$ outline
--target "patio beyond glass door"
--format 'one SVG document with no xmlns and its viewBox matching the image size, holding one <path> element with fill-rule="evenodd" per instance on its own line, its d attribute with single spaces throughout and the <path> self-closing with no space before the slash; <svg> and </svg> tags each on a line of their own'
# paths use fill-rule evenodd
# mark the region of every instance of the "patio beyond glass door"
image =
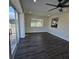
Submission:
<svg viewBox="0 0 79 59">
<path fill-rule="evenodd" d="M 15 10 L 11 5 L 9 8 L 9 26 L 10 38 L 10 43 L 11 49 L 11 53 L 12 55 L 17 43 L 17 39 L 16 34 L 17 36 L 16 28 L 17 30 L 16 23 Z"/>
</svg>

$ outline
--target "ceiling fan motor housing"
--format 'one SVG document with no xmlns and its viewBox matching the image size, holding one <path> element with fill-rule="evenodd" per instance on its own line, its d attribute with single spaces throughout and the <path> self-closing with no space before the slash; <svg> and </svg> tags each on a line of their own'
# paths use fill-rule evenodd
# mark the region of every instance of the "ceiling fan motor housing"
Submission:
<svg viewBox="0 0 79 59">
<path fill-rule="evenodd" d="M 60 2 L 57 7 L 62 7 L 62 4 Z"/>
</svg>

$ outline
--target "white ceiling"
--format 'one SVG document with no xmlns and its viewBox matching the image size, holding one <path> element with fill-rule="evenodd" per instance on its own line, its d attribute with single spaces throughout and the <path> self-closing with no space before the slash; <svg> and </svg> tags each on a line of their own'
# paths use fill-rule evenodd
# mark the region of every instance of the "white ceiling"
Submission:
<svg viewBox="0 0 79 59">
<path fill-rule="evenodd" d="M 48 6 L 48 5 L 45 5 L 45 3 L 51 3 L 51 4 L 54 4 L 57 5 L 58 4 L 58 1 L 57 0 L 36 0 L 36 3 L 35 4 L 33 0 L 21 0 L 21 3 L 23 7 L 24 13 L 26 13 L 29 14 L 29 12 L 34 15 L 47 16 L 47 15 L 53 15 L 53 14 L 56 14 L 59 13 L 58 9 L 56 9 L 50 12 L 48 12 L 48 10 L 54 8 L 53 6 Z M 64 9 L 64 12 L 68 11 L 68 8 L 66 8 Z M 30 12 L 31 11 L 31 12 Z"/>
</svg>

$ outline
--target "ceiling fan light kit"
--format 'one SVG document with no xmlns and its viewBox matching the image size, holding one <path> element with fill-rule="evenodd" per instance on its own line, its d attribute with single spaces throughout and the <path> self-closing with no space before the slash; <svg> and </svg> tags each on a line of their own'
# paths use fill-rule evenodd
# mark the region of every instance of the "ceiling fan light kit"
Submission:
<svg viewBox="0 0 79 59">
<path fill-rule="evenodd" d="M 59 12 L 63 12 L 63 9 L 61 8 L 60 7 Z"/>
</svg>

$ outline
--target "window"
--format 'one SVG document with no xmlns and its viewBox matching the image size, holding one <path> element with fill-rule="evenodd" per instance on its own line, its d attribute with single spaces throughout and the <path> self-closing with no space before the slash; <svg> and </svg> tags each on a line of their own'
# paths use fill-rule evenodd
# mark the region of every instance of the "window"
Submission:
<svg viewBox="0 0 79 59">
<path fill-rule="evenodd" d="M 43 27 L 43 19 L 34 19 L 34 17 L 31 21 L 31 27 Z"/>
</svg>

